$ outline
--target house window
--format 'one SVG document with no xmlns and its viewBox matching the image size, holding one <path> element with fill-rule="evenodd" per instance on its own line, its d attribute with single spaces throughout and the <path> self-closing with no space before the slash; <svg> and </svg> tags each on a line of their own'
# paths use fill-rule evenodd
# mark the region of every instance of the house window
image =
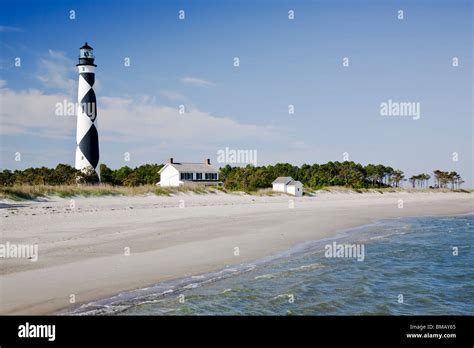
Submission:
<svg viewBox="0 0 474 348">
<path fill-rule="evenodd" d="M 192 180 L 193 178 L 193 173 L 181 173 L 180 176 L 181 180 Z"/>
<path fill-rule="evenodd" d="M 202 180 L 202 173 L 196 173 L 196 180 Z"/>
<path fill-rule="evenodd" d="M 214 181 L 217 180 L 217 173 L 206 173 L 205 175 L 205 179 L 208 180 Z"/>
</svg>

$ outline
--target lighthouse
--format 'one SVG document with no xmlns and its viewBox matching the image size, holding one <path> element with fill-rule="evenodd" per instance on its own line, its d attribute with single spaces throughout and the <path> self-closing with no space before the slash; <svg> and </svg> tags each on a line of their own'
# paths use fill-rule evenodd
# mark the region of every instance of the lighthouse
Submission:
<svg viewBox="0 0 474 348">
<path fill-rule="evenodd" d="M 99 146 L 97 122 L 97 115 L 96 96 L 94 91 L 95 73 L 95 69 L 93 49 L 86 43 L 80 49 L 79 63 L 77 65 L 79 75 L 78 88 L 77 126 L 76 137 L 77 146 L 75 164 L 76 169 L 83 171 L 92 170 L 98 174 L 99 152 Z"/>
</svg>

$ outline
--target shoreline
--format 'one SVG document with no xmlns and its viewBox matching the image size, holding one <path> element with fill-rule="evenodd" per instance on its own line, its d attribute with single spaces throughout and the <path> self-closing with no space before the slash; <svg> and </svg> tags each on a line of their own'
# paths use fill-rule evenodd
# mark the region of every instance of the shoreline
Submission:
<svg viewBox="0 0 474 348">
<path fill-rule="evenodd" d="M 292 198 L 287 196 L 272 197 L 213 195 L 206 196 L 182 195 L 174 197 L 117 197 L 76 199 L 76 211 L 68 211 L 64 206 L 69 200 L 39 202 L 16 208 L 20 211 L 2 220 L 2 243 L 8 240 L 23 243 L 37 241 L 40 247 L 38 263 L 17 259 L 1 260 L 8 266 L 2 270 L 0 314 L 58 314 L 78 308 L 82 304 L 112 297 L 118 294 L 192 276 L 220 271 L 230 265 L 244 264 L 289 250 L 305 242 L 335 237 L 339 231 L 363 226 L 380 220 L 410 216 L 442 216 L 472 213 L 474 195 L 467 193 L 386 193 L 382 195 L 370 194 L 329 193 L 313 197 Z M 180 199 L 186 201 L 186 208 L 175 208 Z M 131 256 L 125 256 L 122 249 L 128 245 Z M 76 304 L 69 304 L 70 294 L 75 294 Z M 289 210 L 288 199 L 294 200 L 295 207 Z M 398 208 L 398 199 L 404 199 L 404 208 Z M 235 247 L 239 247 L 239 256 L 234 255 Z"/>
<path fill-rule="evenodd" d="M 51 314 L 56 315 L 74 316 L 77 315 L 111 315 L 118 314 L 137 303 L 141 305 L 147 302 L 139 301 L 149 296 L 160 297 L 179 295 L 191 285 L 197 284 L 197 287 L 209 283 L 217 282 L 226 278 L 253 271 L 259 267 L 295 255 L 303 254 L 309 249 L 320 243 L 337 241 L 341 239 L 358 237 L 357 232 L 381 224 L 395 220 L 410 218 L 427 218 L 460 217 L 474 215 L 474 212 L 443 215 L 431 215 L 390 218 L 375 220 L 366 224 L 350 227 L 342 230 L 336 231 L 335 235 L 320 239 L 306 241 L 273 254 L 246 263 L 230 265 L 218 271 L 211 272 L 193 275 L 183 278 L 172 279 L 143 287 L 117 293 L 112 296 L 97 299 L 87 303 L 83 303 L 69 308 L 60 310 Z M 122 306 L 128 307 L 117 310 L 106 310 L 104 313 L 104 306 L 111 306 L 116 305 L 116 301 Z"/>
</svg>

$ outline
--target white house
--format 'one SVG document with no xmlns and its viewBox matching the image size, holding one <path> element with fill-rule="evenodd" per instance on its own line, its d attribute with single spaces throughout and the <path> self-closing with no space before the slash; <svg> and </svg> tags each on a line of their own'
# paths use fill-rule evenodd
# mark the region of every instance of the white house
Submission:
<svg viewBox="0 0 474 348">
<path fill-rule="evenodd" d="M 279 177 L 272 182 L 274 192 L 281 192 L 285 193 L 299 197 L 303 195 L 303 186 L 301 182 L 299 181 L 295 181 L 293 178 L 289 177 Z"/>
<path fill-rule="evenodd" d="M 156 184 L 163 187 L 176 187 L 189 182 L 207 185 L 220 185 L 219 176 L 219 171 L 212 166 L 209 159 L 201 163 L 182 163 L 174 162 L 172 157 L 168 162 L 159 172 L 160 176 L 160 181 Z"/>
</svg>

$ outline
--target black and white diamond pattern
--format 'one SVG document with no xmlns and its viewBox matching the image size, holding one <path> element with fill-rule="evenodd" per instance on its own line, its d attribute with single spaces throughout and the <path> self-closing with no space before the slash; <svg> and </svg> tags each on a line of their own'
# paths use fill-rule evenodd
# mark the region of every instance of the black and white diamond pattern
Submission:
<svg viewBox="0 0 474 348">
<path fill-rule="evenodd" d="M 76 139 L 77 143 L 76 156 L 76 168 L 81 170 L 90 166 L 96 170 L 99 160 L 99 146 L 97 126 L 96 121 L 97 117 L 96 96 L 93 88 L 95 81 L 95 74 L 93 71 L 94 67 L 90 66 L 82 67 L 85 72 L 81 71 L 79 76 L 78 97 L 78 101 L 79 105 L 77 111 L 77 132 Z"/>
</svg>

